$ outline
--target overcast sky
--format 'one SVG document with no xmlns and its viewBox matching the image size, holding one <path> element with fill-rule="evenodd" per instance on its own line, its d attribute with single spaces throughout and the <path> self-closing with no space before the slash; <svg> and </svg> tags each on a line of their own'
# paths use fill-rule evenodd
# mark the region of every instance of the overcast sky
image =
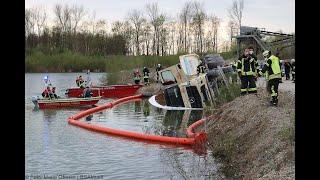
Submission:
<svg viewBox="0 0 320 180">
<path fill-rule="evenodd" d="M 181 9 L 183 5 L 187 0 L 25 0 L 25 8 L 40 6 L 44 6 L 47 10 L 48 14 L 52 17 L 54 5 L 58 3 L 61 4 L 65 4 L 74 5 L 72 4 L 82 5 L 92 14 L 93 9 L 96 14 L 96 19 L 102 19 L 106 20 L 108 24 L 116 20 L 122 20 L 126 17 L 127 13 L 130 9 L 137 9 L 144 10 L 147 3 L 157 2 L 161 10 L 171 17 L 175 17 L 176 15 Z M 281 30 L 286 33 L 290 33 L 295 32 L 295 0 L 244 0 L 243 26 L 251 26 L 264 28 L 271 31 L 277 31 Z M 225 29 L 229 20 L 227 10 L 230 6 L 233 0 L 196 0 L 203 3 L 207 14 L 214 14 L 222 19 L 220 39 L 228 40 Z"/>
</svg>

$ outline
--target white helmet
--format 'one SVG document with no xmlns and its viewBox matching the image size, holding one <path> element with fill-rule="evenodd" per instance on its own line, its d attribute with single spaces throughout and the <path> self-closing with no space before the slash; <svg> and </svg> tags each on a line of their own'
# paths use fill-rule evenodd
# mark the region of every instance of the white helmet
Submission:
<svg viewBox="0 0 320 180">
<path fill-rule="evenodd" d="M 266 50 L 263 52 L 263 56 L 266 57 L 269 55 L 270 51 Z"/>
<path fill-rule="evenodd" d="M 291 63 L 295 62 L 295 59 L 291 59 Z"/>
<path fill-rule="evenodd" d="M 284 60 L 280 60 L 280 63 L 283 63 Z"/>
</svg>

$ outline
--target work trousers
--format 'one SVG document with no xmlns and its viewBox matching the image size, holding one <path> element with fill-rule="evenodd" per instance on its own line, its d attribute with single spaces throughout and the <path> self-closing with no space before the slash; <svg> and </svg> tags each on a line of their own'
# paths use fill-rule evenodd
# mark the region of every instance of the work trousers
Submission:
<svg viewBox="0 0 320 180">
<path fill-rule="evenodd" d="M 278 88 L 280 80 L 280 78 L 274 78 L 276 79 L 272 79 L 268 81 L 268 90 L 271 95 L 271 97 L 276 97 L 277 99 L 278 95 Z"/>
<path fill-rule="evenodd" d="M 257 93 L 257 87 L 256 89 L 255 79 L 253 75 L 244 75 L 240 77 L 241 81 L 241 94 L 243 95 L 247 93 Z"/>
<path fill-rule="evenodd" d="M 149 85 L 149 78 L 150 77 L 146 76 L 144 78 L 144 83 L 145 85 Z"/>
<path fill-rule="evenodd" d="M 286 77 L 286 80 L 290 80 L 290 76 L 289 72 L 287 72 L 285 73 Z"/>
</svg>

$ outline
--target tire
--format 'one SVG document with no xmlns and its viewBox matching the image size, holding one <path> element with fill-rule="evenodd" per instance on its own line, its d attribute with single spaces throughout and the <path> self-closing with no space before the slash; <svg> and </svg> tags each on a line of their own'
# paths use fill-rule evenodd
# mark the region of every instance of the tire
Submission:
<svg viewBox="0 0 320 180">
<path fill-rule="evenodd" d="M 232 66 L 225 66 L 227 67 L 223 67 L 222 69 L 224 73 L 233 73 L 234 72 Z"/>
<path fill-rule="evenodd" d="M 204 61 L 207 65 L 210 70 L 217 67 L 218 66 L 223 66 L 225 63 L 224 59 L 218 54 L 209 54 L 205 56 L 204 57 Z"/>
</svg>

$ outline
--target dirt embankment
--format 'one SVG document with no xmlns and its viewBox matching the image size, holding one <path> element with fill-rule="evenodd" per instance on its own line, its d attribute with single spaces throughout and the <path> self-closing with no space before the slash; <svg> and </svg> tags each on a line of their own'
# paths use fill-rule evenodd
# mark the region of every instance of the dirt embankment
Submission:
<svg viewBox="0 0 320 180">
<path fill-rule="evenodd" d="M 278 107 L 272 107 L 268 106 L 269 96 L 264 89 L 259 88 L 258 95 L 248 95 L 239 97 L 223 106 L 214 112 L 218 117 L 208 122 L 207 127 L 209 147 L 213 152 L 214 156 L 218 158 L 224 165 L 221 170 L 227 176 L 233 179 L 294 179 L 295 173 L 295 158 L 294 154 L 295 138 L 294 132 L 295 112 L 295 99 L 293 93 L 280 91 Z"/>
</svg>

